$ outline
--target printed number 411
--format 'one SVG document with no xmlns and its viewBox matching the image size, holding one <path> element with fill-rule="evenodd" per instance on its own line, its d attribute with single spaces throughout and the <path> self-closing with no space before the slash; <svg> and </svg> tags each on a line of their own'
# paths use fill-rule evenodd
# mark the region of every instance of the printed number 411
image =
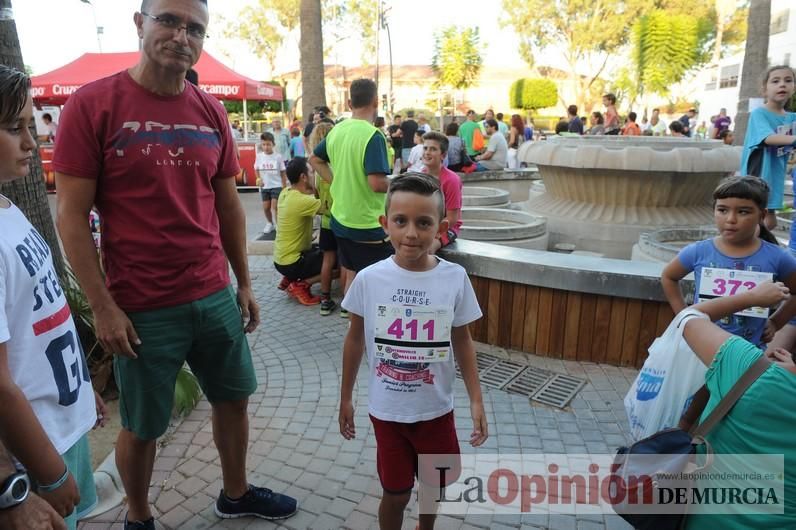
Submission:
<svg viewBox="0 0 796 530">
<path fill-rule="evenodd" d="M 395 336 L 398 340 L 402 339 L 406 330 L 410 333 L 410 340 L 415 341 L 418 337 L 418 319 L 413 319 L 409 320 L 404 323 L 404 319 L 398 318 L 388 327 L 387 334 Z M 434 340 L 434 320 L 432 319 L 422 325 L 422 330 L 427 331 L 427 340 L 431 341 Z"/>
</svg>

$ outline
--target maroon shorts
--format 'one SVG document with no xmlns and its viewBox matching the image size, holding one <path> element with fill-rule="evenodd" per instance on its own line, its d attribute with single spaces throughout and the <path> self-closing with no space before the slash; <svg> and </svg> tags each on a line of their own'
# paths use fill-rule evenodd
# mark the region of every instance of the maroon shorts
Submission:
<svg viewBox="0 0 796 530">
<path fill-rule="evenodd" d="M 460 455 L 460 450 L 455 425 L 453 411 L 444 415 L 430 420 L 411 423 L 404 423 L 381 420 L 371 416 L 377 443 L 377 468 L 382 487 L 386 492 L 395 494 L 404 493 L 412 489 L 418 470 L 418 454 Z M 454 463 L 445 473 L 445 482 L 449 484 L 457 479 L 460 472 L 460 458 L 453 459 Z M 446 466 L 450 465 L 451 459 L 446 459 Z"/>
</svg>

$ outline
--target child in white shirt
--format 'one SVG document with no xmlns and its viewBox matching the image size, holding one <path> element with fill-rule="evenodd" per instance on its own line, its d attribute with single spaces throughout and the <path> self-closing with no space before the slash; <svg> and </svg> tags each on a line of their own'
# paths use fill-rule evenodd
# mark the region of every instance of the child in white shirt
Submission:
<svg viewBox="0 0 796 530">
<path fill-rule="evenodd" d="M 477 371 L 475 350 L 467 325 L 483 316 L 466 272 L 461 266 L 429 254 L 432 243 L 448 229 L 444 199 L 436 180 L 427 174 L 407 173 L 392 180 L 386 199 L 386 214 L 379 218 L 395 249 L 395 255 L 366 268 L 357 275 L 341 305 L 350 313 L 351 322 L 344 346 L 339 420 L 341 433 L 347 440 L 355 437 L 352 391 L 363 353 L 367 351 L 369 378 L 369 412 L 376 436 L 378 473 L 383 489 L 380 512 L 382 528 L 399 528 L 414 484 L 414 475 L 419 454 L 453 455 L 457 463 L 460 450 L 453 417 L 453 385 L 456 375 L 453 357 L 457 360 L 470 400 L 473 429 L 469 442 L 477 447 L 487 439 L 488 432 Z M 434 522 L 434 514 L 420 513 L 421 527 L 430 528 Z"/>
</svg>

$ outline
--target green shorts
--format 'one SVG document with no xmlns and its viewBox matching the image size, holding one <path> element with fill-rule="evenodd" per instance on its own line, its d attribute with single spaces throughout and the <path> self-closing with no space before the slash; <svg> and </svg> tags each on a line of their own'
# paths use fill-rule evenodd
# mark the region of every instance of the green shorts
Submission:
<svg viewBox="0 0 796 530">
<path fill-rule="evenodd" d="M 74 445 L 61 455 L 70 473 L 76 481 L 80 496 L 80 502 L 72 513 L 64 519 L 68 530 L 76 530 L 78 520 L 85 518 L 97 505 L 97 496 L 91 464 L 91 458 L 88 435 L 84 434 Z"/>
<path fill-rule="evenodd" d="M 117 355 L 114 359 L 114 372 L 120 395 L 119 406 L 122 426 L 143 440 L 155 439 L 163 434 L 168 427 L 172 412 L 176 378 L 181 367 L 186 361 L 196 376 L 203 392 L 211 403 L 246 399 L 256 390 L 257 384 L 248 343 L 244 334 L 240 311 L 231 286 L 201 299 L 177 306 L 147 311 L 127 313 L 141 341 L 135 349 L 139 357 L 133 359 Z"/>
</svg>

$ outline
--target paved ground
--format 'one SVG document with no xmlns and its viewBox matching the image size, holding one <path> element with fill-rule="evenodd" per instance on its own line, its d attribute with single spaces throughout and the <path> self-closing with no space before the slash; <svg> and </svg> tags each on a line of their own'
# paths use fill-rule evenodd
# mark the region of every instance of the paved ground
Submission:
<svg viewBox="0 0 796 530">
<path fill-rule="evenodd" d="M 360 376 L 355 395 L 357 406 L 357 440 L 345 441 L 338 433 L 337 416 L 342 344 L 347 322 L 336 314 L 322 318 L 315 307 L 303 307 L 275 288 L 277 280 L 269 257 L 250 257 L 255 290 L 264 312 L 263 324 L 250 338 L 260 388 L 250 401 L 251 427 L 248 466 L 251 481 L 299 498 L 300 512 L 280 525 L 252 519 L 221 521 L 212 513 L 212 504 L 221 487 L 220 467 L 211 436 L 208 402 L 202 401 L 163 446 L 156 461 L 151 493 L 160 521 L 166 528 L 183 529 L 224 528 L 273 528 L 327 530 L 346 528 L 357 530 L 375 528 L 380 489 L 375 470 L 375 442 L 366 410 L 366 379 Z M 536 405 L 519 396 L 483 388 L 491 435 L 483 451 L 511 453 L 606 453 L 626 442 L 626 423 L 622 401 L 636 371 L 589 363 L 563 362 L 479 346 L 479 351 L 517 358 L 540 367 L 587 378 L 589 382 L 565 411 Z M 437 523 L 439 529 L 505 528 L 598 529 L 631 528 L 615 516 L 528 515 L 524 516 L 470 516 L 463 520 L 442 515 Z M 458 380 L 455 386 L 460 440 L 468 439 L 469 413 L 464 385 Z M 120 507 L 81 525 L 84 530 L 118 529 L 125 513 Z M 409 510 L 404 528 L 414 528 L 417 516 Z M 473 450 L 464 442 L 461 449 L 466 452 Z"/>
</svg>

